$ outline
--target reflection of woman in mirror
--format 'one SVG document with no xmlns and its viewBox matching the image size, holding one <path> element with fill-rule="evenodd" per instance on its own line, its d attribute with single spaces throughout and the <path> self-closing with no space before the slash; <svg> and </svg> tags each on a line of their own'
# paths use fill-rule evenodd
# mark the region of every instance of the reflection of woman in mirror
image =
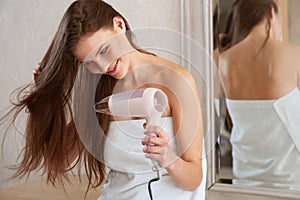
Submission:
<svg viewBox="0 0 300 200">
<path fill-rule="evenodd" d="M 229 49 L 220 54 L 219 69 L 224 85 L 227 106 L 233 123 L 233 128 L 231 136 L 233 163 L 233 173 L 237 179 L 252 180 L 262 184 L 300 189 L 300 122 L 300 96 L 299 89 L 300 83 L 299 79 L 300 75 L 300 48 L 294 45 L 281 42 L 281 21 L 276 3 L 272 0 L 236 0 L 233 6 L 233 31 Z"/>
<path fill-rule="evenodd" d="M 131 41 L 131 34 L 127 21 L 116 10 L 106 3 L 100 0 L 79 0 L 73 2 L 64 15 L 57 32 L 45 56 L 40 64 L 40 68 L 34 71 L 36 85 L 31 85 L 20 92 L 18 101 L 12 112 L 15 118 L 25 108 L 28 113 L 25 148 L 22 152 L 21 162 L 16 167 L 16 177 L 29 174 L 34 170 L 42 169 L 48 181 L 54 184 L 67 178 L 67 172 L 78 164 L 83 164 L 89 180 L 89 187 L 98 187 L 106 180 L 100 199 L 148 199 L 148 181 L 156 177 L 156 173 L 152 172 L 152 159 L 160 164 L 162 172 L 162 178 L 157 182 L 153 183 L 153 193 L 154 199 L 204 199 L 205 170 L 202 175 L 203 160 L 201 155 L 203 138 L 200 106 L 195 82 L 191 74 L 183 68 L 172 62 L 136 48 Z M 144 131 L 142 118 L 133 121 L 139 122 L 140 132 L 144 138 L 131 145 L 125 140 L 121 141 L 114 137 L 120 147 L 128 147 L 128 154 L 124 150 L 122 155 L 114 153 L 114 149 L 108 149 L 108 142 L 99 150 L 104 152 L 104 160 L 100 160 L 93 155 L 102 152 L 90 152 L 88 148 L 79 138 L 74 124 L 74 118 L 71 106 L 77 99 L 72 99 L 73 87 L 76 77 L 86 66 L 90 71 L 91 76 L 101 76 L 96 94 L 92 102 L 99 101 L 103 98 L 112 94 L 115 85 L 120 84 L 123 88 L 158 87 L 166 93 L 169 100 L 169 104 L 162 118 L 167 125 L 164 130 L 158 126 L 150 126 Z M 98 115 L 99 123 L 107 136 L 114 135 L 133 122 L 128 118 L 119 123 L 110 123 L 114 119 L 105 115 Z M 97 146 L 102 146 L 101 141 L 90 141 Z M 85 113 L 81 112 L 80 121 L 89 120 L 84 118 Z M 169 141 L 174 131 L 176 142 Z M 135 155 L 140 155 L 133 162 L 129 162 Z M 136 169 L 140 166 L 146 166 L 147 169 Z M 85 135 L 102 133 L 93 133 L 86 131 Z M 106 167 L 112 169 L 106 175 Z M 150 134 L 155 132 L 157 137 Z M 80 100 L 86 98 L 81 95 Z M 136 130 L 132 126 L 130 131 Z M 125 126 L 120 128 L 121 124 Z"/>
</svg>

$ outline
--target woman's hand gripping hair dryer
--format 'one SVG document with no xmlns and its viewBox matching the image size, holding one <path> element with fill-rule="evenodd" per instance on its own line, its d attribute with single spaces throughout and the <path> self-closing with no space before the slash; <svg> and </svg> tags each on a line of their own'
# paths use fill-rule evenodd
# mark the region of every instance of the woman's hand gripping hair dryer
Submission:
<svg viewBox="0 0 300 200">
<path fill-rule="evenodd" d="M 166 95 L 162 90 L 155 88 L 148 88 L 144 89 L 139 89 L 126 92 L 118 93 L 107 97 L 99 102 L 95 104 L 95 111 L 101 113 L 107 114 L 115 116 L 130 117 L 138 117 L 145 118 L 148 126 L 152 126 L 159 125 L 159 121 L 164 111 L 168 104 L 168 99 Z M 153 171 L 157 171 L 157 178 L 160 179 L 161 173 L 160 175 L 159 166 L 157 162 L 152 160 L 153 164 Z"/>
</svg>

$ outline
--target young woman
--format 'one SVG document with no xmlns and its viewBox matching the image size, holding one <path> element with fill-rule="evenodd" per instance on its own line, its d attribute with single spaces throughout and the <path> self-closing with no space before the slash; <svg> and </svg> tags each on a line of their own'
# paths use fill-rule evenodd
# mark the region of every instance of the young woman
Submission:
<svg viewBox="0 0 300 200">
<path fill-rule="evenodd" d="M 300 48 L 294 45 L 281 42 L 281 21 L 276 3 L 272 0 L 236 0 L 233 6 L 232 36 L 229 49 L 221 53 L 219 63 L 220 74 L 222 78 L 227 99 L 228 110 L 233 122 L 233 128 L 231 136 L 233 163 L 233 170 L 235 177 L 239 179 L 256 181 L 260 185 L 299 189 L 300 181 L 300 172 L 298 168 L 300 164 L 300 154 L 299 131 L 300 97 L 299 89 L 300 61 L 297 57 L 300 53 Z"/>
<path fill-rule="evenodd" d="M 202 154 L 203 139 L 200 103 L 195 82 L 190 73 L 180 66 L 169 61 L 137 48 L 133 43 L 129 26 L 124 17 L 108 4 L 100 0 L 77 0 L 71 4 L 64 14 L 56 34 L 45 56 L 34 73 L 36 84 L 21 91 L 19 101 L 15 104 L 16 115 L 25 108 L 28 112 L 28 117 L 26 133 L 26 142 L 20 163 L 17 167 L 16 177 L 28 174 L 33 171 L 41 168 L 47 176 L 47 180 L 54 184 L 67 178 L 67 172 L 83 162 L 89 181 L 89 187 L 98 187 L 106 180 L 100 199 L 148 199 L 147 181 L 156 177 L 156 173 L 151 170 L 152 164 L 151 159 L 157 162 L 161 168 L 162 177 L 159 181 L 152 184 L 152 188 L 154 199 L 204 199 L 206 166 Z M 85 96 L 76 96 L 76 91 L 90 91 L 91 87 L 96 87 L 96 93 L 87 105 L 91 108 L 97 102 L 113 93 L 152 87 L 163 90 L 168 98 L 168 105 L 164 112 L 161 121 L 162 126 L 150 126 L 145 129 L 144 120 L 137 118 L 119 118 L 97 113 L 97 123 L 101 128 L 97 134 L 87 124 L 91 121 L 85 111 L 75 113 L 71 106 L 82 102 Z M 81 80 L 84 76 L 97 77 L 99 82 L 93 85 Z M 128 134 L 139 137 L 144 136 L 137 142 L 131 140 Z M 106 167 L 110 169 L 107 175 Z M 103 133 L 105 137 L 98 137 Z"/>
</svg>

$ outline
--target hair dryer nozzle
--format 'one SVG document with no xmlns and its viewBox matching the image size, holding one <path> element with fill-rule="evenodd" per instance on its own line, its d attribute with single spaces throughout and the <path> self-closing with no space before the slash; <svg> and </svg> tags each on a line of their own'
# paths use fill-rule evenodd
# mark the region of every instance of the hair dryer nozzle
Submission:
<svg viewBox="0 0 300 200">
<path fill-rule="evenodd" d="M 105 98 L 98 102 L 94 105 L 94 110 L 99 113 L 111 115 L 112 113 L 110 112 L 109 105 L 108 103 L 111 96 L 109 96 Z"/>
</svg>

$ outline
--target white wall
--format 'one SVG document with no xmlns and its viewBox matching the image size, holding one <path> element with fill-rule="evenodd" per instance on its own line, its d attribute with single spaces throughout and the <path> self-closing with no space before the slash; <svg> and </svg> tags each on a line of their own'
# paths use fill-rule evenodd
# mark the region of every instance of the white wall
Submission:
<svg viewBox="0 0 300 200">
<path fill-rule="evenodd" d="M 299 19 L 300 15 L 299 11 L 300 5 L 300 1 L 298 0 L 289 0 L 288 4 L 289 20 L 289 39 L 293 44 L 300 45 L 300 30 Z"/>
<path fill-rule="evenodd" d="M 32 70 L 42 58 L 47 49 L 65 9 L 73 1 L 69 0 L 49 0 L 45 1 L 37 0 L 0 0 L 0 42 L 1 46 L 0 53 L 0 111 L 8 106 L 10 93 L 15 89 L 31 81 L 32 81 Z M 202 32 L 203 23 L 205 23 L 201 17 L 202 5 L 202 1 L 194 1 L 196 2 L 176 0 L 129 0 L 123 1 L 115 0 L 107 0 L 127 18 L 133 29 L 148 27 L 160 27 L 164 29 L 177 32 L 181 31 L 186 35 L 194 39 L 197 44 L 201 45 L 205 41 Z M 0 162 L 0 189 L 23 181 L 24 180 L 5 181 L 13 173 L 5 168 L 5 165 L 14 164 L 18 153 L 22 146 L 22 136 L 13 132 L 9 132 L 3 154 L 5 159 L 1 157 Z M 175 49 L 183 43 L 179 38 L 179 41 L 173 44 Z M 169 55 L 171 60 L 173 58 L 179 62 L 178 55 Z M 24 119 L 21 119 L 20 126 L 24 130 Z M 0 124 L 1 137 L 3 137 L 3 131 L 4 127 Z M 186 8 L 184 11 L 181 9 L 183 4 Z M 202 70 L 206 67 L 202 65 Z M 1 117 L 4 112 L 0 112 Z"/>
<path fill-rule="evenodd" d="M 9 97 L 11 92 L 15 89 L 31 81 L 32 81 L 32 70 L 42 58 L 51 40 L 60 19 L 67 5 L 73 1 L 69 0 L 60 1 L 54 0 L 41 1 L 39 0 L 28 0 L 24 1 L 20 0 L 0 0 L 0 7 L 0 65 L 0 111 L 1 109 L 0 117 L 4 114 L 3 110 L 9 105 Z M 7 165 L 14 164 L 18 153 L 21 148 L 22 137 L 14 132 L 9 132 L 3 151 L 4 159 L 0 156 L 0 188 L 6 187 L 15 183 L 18 180 L 10 181 L 5 180 L 13 173 L 4 166 Z M 4 132 L 4 127 L 0 123 L 0 136 L 2 140 Z M 24 124 L 24 118 L 19 121 Z M 24 130 L 24 126 L 21 126 L 21 130 Z"/>
</svg>

